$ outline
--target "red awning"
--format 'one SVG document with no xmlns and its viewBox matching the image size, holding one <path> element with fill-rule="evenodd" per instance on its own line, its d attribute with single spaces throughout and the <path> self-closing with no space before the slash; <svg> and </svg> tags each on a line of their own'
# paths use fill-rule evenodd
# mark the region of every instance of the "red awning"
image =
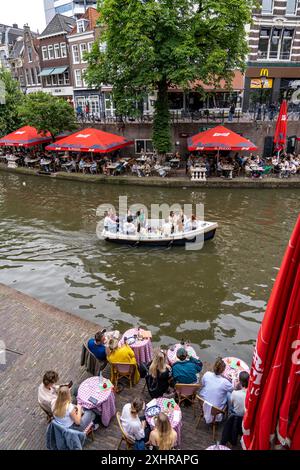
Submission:
<svg viewBox="0 0 300 470">
<path fill-rule="evenodd" d="M 246 409 L 243 424 L 244 431 L 243 440 L 243 446 L 250 450 L 269 450 L 275 438 L 284 446 L 288 446 L 292 449 L 299 449 L 300 437 L 300 344 L 300 216 L 291 237 L 269 300 L 265 315 L 259 332 L 253 359 L 245 405 Z"/>
<path fill-rule="evenodd" d="M 286 145 L 287 137 L 287 101 L 283 99 L 280 109 L 276 125 L 275 133 L 274 138 L 274 147 L 275 151 L 279 152 L 285 149 Z"/>
<path fill-rule="evenodd" d="M 25 126 L 15 131 L 0 139 L 0 145 L 3 146 L 26 147 L 30 147 L 42 144 L 51 142 L 52 140 L 50 133 L 42 134 L 44 133 L 38 133 L 37 129 L 33 127 L 29 126 Z"/>
<path fill-rule="evenodd" d="M 229 151 L 254 151 L 258 148 L 250 141 L 223 126 L 218 126 L 214 128 L 198 134 L 188 139 L 188 147 L 189 151 L 222 151 L 220 150 Z"/>
<path fill-rule="evenodd" d="M 130 141 L 120 136 L 112 134 L 93 128 L 87 128 L 66 137 L 46 147 L 46 150 L 53 151 L 64 151 L 85 152 L 104 153 L 111 152 L 116 150 L 133 144 L 133 141 Z"/>
</svg>

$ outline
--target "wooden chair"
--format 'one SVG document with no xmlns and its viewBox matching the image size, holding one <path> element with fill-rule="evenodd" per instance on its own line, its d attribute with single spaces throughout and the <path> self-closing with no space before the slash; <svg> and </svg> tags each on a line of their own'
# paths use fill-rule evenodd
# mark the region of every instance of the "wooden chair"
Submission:
<svg viewBox="0 0 300 470">
<path fill-rule="evenodd" d="M 86 371 L 90 373 L 94 376 L 99 375 L 100 371 L 103 371 L 106 367 L 108 363 L 107 360 L 101 361 L 97 359 L 93 353 L 89 350 L 88 345 L 87 343 L 83 343 L 82 347 L 81 358 L 81 366 L 85 366 Z"/>
<path fill-rule="evenodd" d="M 88 438 L 89 436 L 93 442 L 94 440 L 94 423 L 92 422 L 85 428 L 84 432 Z"/>
<path fill-rule="evenodd" d="M 47 410 L 39 403 L 40 408 L 41 408 L 46 415 L 47 423 L 49 424 L 53 419 L 53 414 L 51 413 Z"/>
<path fill-rule="evenodd" d="M 186 400 L 190 402 L 191 403 L 193 407 L 194 415 L 195 417 L 195 405 L 196 401 L 197 393 L 201 387 L 202 386 L 198 383 L 194 384 L 176 384 L 175 387 L 175 393 L 177 394 L 179 407 L 181 403 Z"/>
<path fill-rule="evenodd" d="M 122 435 L 121 439 L 117 448 L 117 450 L 120 450 L 121 447 L 123 442 L 125 442 L 127 451 L 128 450 L 132 450 L 134 445 L 134 441 L 130 438 L 129 438 L 125 432 L 121 422 L 120 415 L 119 411 L 118 413 L 117 411 L 116 416 L 118 424 L 120 430 Z"/>
<path fill-rule="evenodd" d="M 112 365 L 111 363 L 112 371 L 113 383 L 117 390 L 118 388 L 118 383 L 121 378 L 126 378 L 128 379 L 130 388 L 132 388 L 133 384 L 133 378 L 135 371 L 136 366 L 134 364 L 126 363 L 113 363 Z"/>
<path fill-rule="evenodd" d="M 216 419 L 219 414 L 222 414 L 224 418 L 225 417 L 227 413 L 227 406 L 223 409 L 213 406 L 211 406 L 212 425 L 213 435 L 213 440 L 215 440 L 216 434 L 216 429 L 218 425 L 218 421 Z M 197 395 L 196 400 L 199 402 L 200 406 L 200 411 L 199 416 L 196 423 L 196 427 L 197 429 L 199 425 L 204 416 L 203 406 L 205 402 L 205 400 Z"/>
</svg>

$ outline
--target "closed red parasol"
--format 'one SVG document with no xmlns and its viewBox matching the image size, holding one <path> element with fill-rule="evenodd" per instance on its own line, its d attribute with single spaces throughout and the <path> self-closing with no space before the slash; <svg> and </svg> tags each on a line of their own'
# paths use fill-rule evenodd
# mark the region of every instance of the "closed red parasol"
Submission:
<svg viewBox="0 0 300 470">
<path fill-rule="evenodd" d="M 26 147 L 30 147 L 51 142 L 52 140 L 50 133 L 39 133 L 36 128 L 29 126 L 25 126 L 15 131 L 0 139 L 0 145 L 3 146 Z"/>
<path fill-rule="evenodd" d="M 274 139 L 274 149 L 277 153 L 285 149 L 286 145 L 287 137 L 287 101 L 283 99 L 280 109 L 276 125 Z"/>
<path fill-rule="evenodd" d="M 251 369 L 249 385 L 246 400 L 246 411 L 243 423 L 244 434 L 242 440 L 243 446 L 250 450 L 269 450 L 276 441 L 293 449 L 300 448 L 300 288 L 300 217 L 299 217 L 285 254 L 281 267 L 276 280 L 258 336 Z"/>
<path fill-rule="evenodd" d="M 258 148 L 250 141 L 236 133 L 228 129 L 223 126 L 218 126 L 198 134 L 188 139 L 188 147 L 189 151 L 235 151 L 254 151 Z"/>
<path fill-rule="evenodd" d="M 133 141 L 126 140 L 125 138 L 96 129 L 92 128 L 87 128 L 66 137 L 46 147 L 46 150 L 53 151 L 66 151 L 85 152 L 104 153 L 111 152 L 116 150 L 133 144 Z"/>
</svg>

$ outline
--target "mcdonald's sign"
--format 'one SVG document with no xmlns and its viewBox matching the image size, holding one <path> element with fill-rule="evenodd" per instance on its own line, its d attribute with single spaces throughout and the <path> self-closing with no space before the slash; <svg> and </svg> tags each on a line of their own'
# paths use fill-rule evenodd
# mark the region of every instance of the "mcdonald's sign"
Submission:
<svg viewBox="0 0 300 470">
<path fill-rule="evenodd" d="M 266 69 L 261 69 L 260 72 L 260 77 L 269 77 L 269 70 L 265 68 Z"/>
</svg>

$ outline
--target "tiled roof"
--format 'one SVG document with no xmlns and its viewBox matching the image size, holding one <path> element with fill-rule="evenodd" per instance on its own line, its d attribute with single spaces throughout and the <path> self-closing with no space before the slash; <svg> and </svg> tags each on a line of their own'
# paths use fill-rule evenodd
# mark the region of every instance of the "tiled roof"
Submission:
<svg viewBox="0 0 300 470">
<path fill-rule="evenodd" d="M 94 7 L 89 7 L 86 11 L 80 18 L 80 19 L 84 19 L 88 20 L 89 23 L 86 30 L 87 32 L 89 31 L 93 31 L 95 28 L 100 15 L 96 8 L 92 8 Z M 75 26 L 71 32 L 70 35 L 72 35 L 77 34 L 77 30 L 76 25 Z"/>
<path fill-rule="evenodd" d="M 68 33 L 73 29 L 76 23 L 76 20 L 60 14 L 56 14 L 47 26 L 45 30 L 41 33 L 40 37 L 45 37 L 53 35 L 63 32 Z"/>
</svg>

